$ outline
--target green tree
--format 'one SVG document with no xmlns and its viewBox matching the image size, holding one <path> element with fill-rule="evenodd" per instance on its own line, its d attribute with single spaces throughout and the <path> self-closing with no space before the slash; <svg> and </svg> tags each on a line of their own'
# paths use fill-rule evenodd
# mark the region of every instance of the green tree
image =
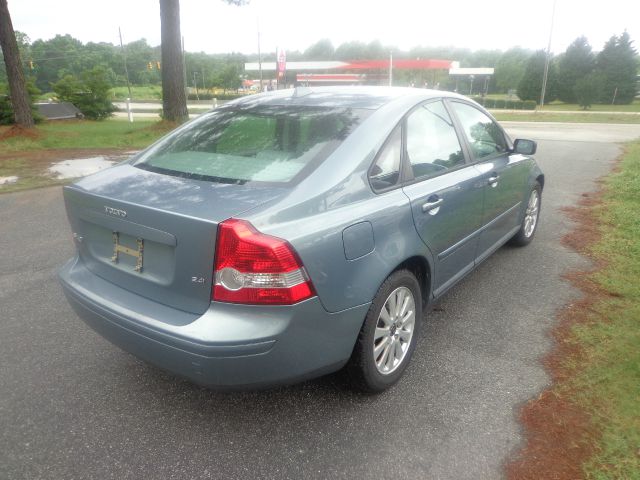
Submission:
<svg viewBox="0 0 640 480">
<path fill-rule="evenodd" d="M 539 103 L 542 89 L 543 79 L 546 57 L 546 52 L 541 49 L 532 55 L 528 61 L 524 74 L 518 86 L 518 96 L 523 100 L 532 100 Z M 555 62 L 550 61 L 549 66 L 545 96 L 545 104 L 554 101 L 557 97 L 557 78 Z"/>
<path fill-rule="evenodd" d="M 28 76 L 30 74 L 29 61 L 32 57 L 31 52 L 31 42 L 28 36 L 24 33 L 19 31 L 15 31 L 15 36 L 22 62 L 24 74 Z M 6 69 L 1 48 L 0 51 L 0 83 L 7 83 Z"/>
<path fill-rule="evenodd" d="M 629 34 L 625 31 L 619 36 L 612 36 L 605 44 L 603 49 L 596 58 L 596 69 L 603 77 L 603 87 L 600 98 L 603 103 L 611 103 L 615 100 L 615 104 L 627 104 L 632 102 L 637 92 L 637 54 Z"/>
<path fill-rule="evenodd" d="M 15 122 L 18 125 L 27 128 L 33 127 L 35 122 L 33 117 L 29 95 L 25 80 L 20 53 L 7 4 L 7 0 L 0 0 L 0 47 L 3 53 L 5 67 L 9 86 L 11 106 L 13 110 Z"/>
<path fill-rule="evenodd" d="M 237 90 L 242 85 L 242 81 L 239 74 L 239 67 L 235 64 L 230 64 L 225 66 L 219 74 L 215 81 L 216 86 L 223 88 L 225 92 L 228 90 Z"/>
<path fill-rule="evenodd" d="M 156 84 L 160 84 L 161 78 L 161 71 L 158 70 L 157 63 L 161 60 L 159 51 L 150 46 L 145 39 L 142 39 L 130 42 L 125 45 L 127 64 L 131 83 L 141 85 Z M 122 57 L 118 56 L 118 61 L 117 72 L 124 76 Z M 148 68 L 151 63 L 151 69 Z"/>
<path fill-rule="evenodd" d="M 329 39 L 322 39 L 317 42 L 306 49 L 302 55 L 305 60 L 317 61 L 326 60 L 330 60 L 334 57 L 335 49 L 332 43 Z"/>
<path fill-rule="evenodd" d="M 466 67 L 484 67 L 495 68 L 495 67 L 504 53 L 499 50 L 478 50 L 473 52 L 465 58 L 464 65 Z"/>
<path fill-rule="evenodd" d="M 9 125 L 14 123 L 14 111 L 8 94 L 9 90 L 8 85 L 4 84 L 0 84 L 0 125 Z M 26 78 L 26 88 L 29 95 L 31 112 L 35 123 L 39 123 L 42 119 L 41 115 L 37 111 L 37 109 L 33 103 L 35 99 L 41 92 L 35 85 L 33 78 Z"/>
<path fill-rule="evenodd" d="M 586 76 L 577 80 L 574 87 L 574 93 L 577 103 L 585 110 L 591 107 L 591 105 L 597 101 L 600 95 L 603 83 L 603 76 L 595 71 Z"/>
<path fill-rule="evenodd" d="M 334 56 L 336 60 L 347 61 L 360 60 L 369 59 L 368 49 L 366 44 L 364 42 L 356 41 L 349 42 L 343 43 L 336 48 Z"/>
<path fill-rule="evenodd" d="M 578 80 L 583 79 L 593 71 L 595 63 L 595 56 L 589 43 L 586 37 L 580 36 L 570 44 L 558 62 L 558 96 L 561 101 L 568 103 L 576 103 L 577 100 L 575 88 Z M 580 90 L 584 90 L 585 85 L 584 82 Z"/>
<path fill-rule="evenodd" d="M 514 47 L 503 53 L 496 63 L 494 75 L 497 91 L 505 93 L 512 89 L 517 89 L 524 75 L 528 60 L 531 56 L 531 51 L 518 47 Z"/>
<path fill-rule="evenodd" d="M 82 71 L 82 57 L 85 52 L 83 46 L 82 42 L 68 35 L 57 35 L 53 38 L 48 40 L 37 40 L 32 43 L 31 50 L 36 68 L 37 82 L 37 87 L 44 91 L 48 91 L 53 83 L 66 74 L 79 75 Z"/>
<path fill-rule="evenodd" d="M 66 75 L 52 86 L 59 100 L 72 103 L 89 119 L 101 120 L 110 116 L 116 110 L 110 100 L 110 90 L 112 86 L 110 79 L 114 76 L 113 72 L 99 66 L 83 72 L 80 77 L 72 75 Z"/>
</svg>

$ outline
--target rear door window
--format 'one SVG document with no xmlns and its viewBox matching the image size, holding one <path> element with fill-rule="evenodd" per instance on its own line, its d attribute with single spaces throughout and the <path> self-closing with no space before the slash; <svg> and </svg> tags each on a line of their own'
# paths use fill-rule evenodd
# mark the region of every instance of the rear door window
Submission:
<svg viewBox="0 0 640 480">
<path fill-rule="evenodd" d="M 222 110 L 210 113 L 171 134 L 150 149 L 135 165 L 140 168 L 173 175 L 227 183 L 266 182 L 288 183 L 329 156 L 361 121 L 366 112 L 343 108 L 270 106 L 240 110 Z"/>
<path fill-rule="evenodd" d="M 398 184 L 400 176 L 400 169 L 402 149 L 402 131 L 399 124 L 389 136 L 379 153 L 374 163 L 369 172 L 369 178 L 372 188 L 376 191 L 383 191 L 391 188 Z"/>
</svg>

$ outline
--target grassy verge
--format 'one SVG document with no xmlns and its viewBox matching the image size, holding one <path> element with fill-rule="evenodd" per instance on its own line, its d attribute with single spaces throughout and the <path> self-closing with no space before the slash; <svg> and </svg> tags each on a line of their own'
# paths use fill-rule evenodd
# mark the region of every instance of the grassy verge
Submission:
<svg viewBox="0 0 640 480">
<path fill-rule="evenodd" d="M 19 176 L 17 183 L 0 186 L 0 193 L 4 193 L 65 183 L 69 180 L 57 180 L 47 173 L 48 167 L 54 162 L 70 159 L 103 155 L 119 155 L 127 151 L 142 149 L 170 130 L 174 125 L 152 120 L 129 123 L 123 120 L 110 119 L 102 122 L 86 121 L 74 121 L 50 122 L 39 125 L 32 131 L 26 132 L 15 131 L 7 127 L 0 127 L 0 177 Z"/>
<path fill-rule="evenodd" d="M 581 123 L 637 124 L 640 124 L 640 115 L 632 115 L 621 113 L 603 114 L 587 113 L 554 113 L 541 111 L 517 113 L 509 112 L 502 112 L 498 110 L 492 110 L 492 113 L 497 120 L 502 121 L 541 122 Z"/>
<path fill-rule="evenodd" d="M 142 120 L 131 123 L 124 120 L 112 119 L 99 122 L 86 120 L 78 121 L 73 120 L 69 121 L 49 122 L 37 126 L 33 136 L 20 135 L 4 138 L 0 144 L 0 155 L 16 152 L 50 149 L 90 148 L 135 149 L 144 148 L 173 126 L 152 120 Z M 0 127 L 0 137 L 9 131 L 9 127 Z"/>
<path fill-rule="evenodd" d="M 161 100 L 162 96 L 162 89 L 160 85 L 149 85 L 145 86 L 131 86 L 131 90 L 132 100 Z M 129 92 L 127 86 L 119 86 L 112 89 L 113 98 L 116 100 L 124 100 L 129 96 Z"/>
<path fill-rule="evenodd" d="M 600 111 L 613 112 L 640 112 L 640 100 L 635 100 L 630 104 L 624 105 L 596 104 L 592 105 L 587 111 L 592 111 L 596 112 Z M 554 102 L 546 105 L 541 110 L 566 111 L 570 111 L 583 110 L 578 104 L 569 104 L 558 102 Z"/>
<path fill-rule="evenodd" d="M 640 99 L 636 99 L 632 103 L 625 105 L 597 104 L 592 105 L 587 111 L 598 112 L 640 112 Z M 545 104 L 540 110 L 545 111 L 579 111 L 583 109 L 579 104 L 573 104 L 563 103 L 559 101 L 556 101 L 549 104 Z M 496 100 L 509 100 L 508 96 L 505 94 L 490 94 L 485 97 Z M 511 99 L 516 100 L 517 97 Z"/>
<path fill-rule="evenodd" d="M 575 370 L 575 375 L 567 381 L 568 387 L 577 393 L 575 399 L 591 416 L 593 423 L 602 434 L 594 456 L 584 466 L 586 477 L 594 479 L 640 479 L 640 216 L 640 142 L 634 142 L 628 147 L 618 171 L 606 179 L 603 202 L 593 208 L 594 216 L 599 219 L 601 239 L 586 250 L 595 259 L 606 259 L 606 264 L 587 278 L 601 293 L 584 320 L 575 325 L 568 340 L 581 347 L 580 364 L 568 366 Z"/>
<path fill-rule="evenodd" d="M 640 214 L 640 140 L 628 145 L 617 169 L 603 180 L 600 191 L 584 196 L 578 206 L 567 210 L 567 215 L 575 221 L 575 227 L 562 239 L 565 245 L 591 258 L 593 262 L 592 270 L 572 272 L 565 276 L 584 295 L 559 312 L 559 322 L 551 332 L 555 347 L 544 357 L 544 364 L 553 381 L 551 386 L 523 406 L 519 416 L 527 435 L 527 444 L 506 463 L 505 468 L 508 480 L 531 480 L 546 479 L 571 480 L 640 479 Z"/>
</svg>

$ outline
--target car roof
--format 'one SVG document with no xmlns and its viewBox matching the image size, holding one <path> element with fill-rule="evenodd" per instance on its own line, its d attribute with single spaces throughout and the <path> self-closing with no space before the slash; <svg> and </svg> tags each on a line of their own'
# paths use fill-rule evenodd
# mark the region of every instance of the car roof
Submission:
<svg viewBox="0 0 640 480">
<path fill-rule="evenodd" d="M 448 97 L 460 97 L 459 95 L 449 92 L 416 88 L 371 86 L 329 86 L 325 87 L 299 87 L 292 89 L 280 90 L 247 96 L 229 103 L 229 106 L 251 107 L 267 105 L 283 105 L 339 107 L 373 109 L 377 109 L 390 102 L 405 97 L 416 97 L 416 102 L 431 98 Z"/>
</svg>

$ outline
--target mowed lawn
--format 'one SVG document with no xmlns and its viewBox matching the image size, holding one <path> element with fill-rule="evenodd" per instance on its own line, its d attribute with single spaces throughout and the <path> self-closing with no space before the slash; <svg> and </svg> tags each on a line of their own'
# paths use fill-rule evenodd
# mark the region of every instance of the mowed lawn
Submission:
<svg viewBox="0 0 640 480">
<path fill-rule="evenodd" d="M 10 135 L 10 127 L 0 127 L 0 156 L 11 153 L 47 149 L 101 149 L 138 149 L 146 147 L 160 136 L 176 126 L 171 124 L 154 120 L 141 120 L 130 123 L 125 120 L 117 119 L 111 119 L 103 121 L 75 120 L 45 122 L 36 126 L 32 134 Z"/>
<path fill-rule="evenodd" d="M 618 113 L 631 112 L 640 113 L 640 99 L 635 99 L 632 103 L 624 105 L 613 105 L 609 103 L 605 104 L 594 104 L 586 111 L 599 112 L 613 112 Z M 556 101 L 546 104 L 542 107 L 538 107 L 538 111 L 582 111 L 583 109 L 580 105 L 576 104 L 564 103 L 557 100 Z M 506 94 L 489 94 L 485 97 L 496 100 L 505 100 L 510 99 Z M 517 99 L 517 97 L 510 97 L 513 99 Z"/>
<path fill-rule="evenodd" d="M 586 111 L 601 112 L 633 112 L 640 113 L 640 99 L 636 99 L 632 103 L 624 105 L 600 104 L 594 104 Z M 558 102 L 553 102 L 543 106 L 542 111 L 548 110 L 557 111 L 577 111 L 583 109 L 577 104 L 570 104 Z"/>
<path fill-rule="evenodd" d="M 578 123 L 594 123 L 617 124 L 640 124 L 640 114 L 618 113 L 562 112 L 536 111 L 527 111 L 517 112 L 511 111 L 491 110 L 492 115 L 499 121 L 543 122 Z"/>
<path fill-rule="evenodd" d="M 591 229 L 600 237 L 594 242 L 581 248 L 600 268 L 580 276 L 587 302 L 581 309 L 569 333 L 562 341 L 575 353 L 564 360 L 562 380 L 551 388 L 553 394 L 570 400 L 586 412 L 597 434 L 596 439 L 576 438 L 574 443 L 590 442 L 594 454 L 582 467 L 587 479 L 640 479 L 640 140 L 628 145 L 618 171 L 607 177 L 602 201 L 583 212 L 590 226 L 580 225 L 579 236 L 588 236 Z M 548 422 L 563 422 L 562 415 Z"/>
</svg>

